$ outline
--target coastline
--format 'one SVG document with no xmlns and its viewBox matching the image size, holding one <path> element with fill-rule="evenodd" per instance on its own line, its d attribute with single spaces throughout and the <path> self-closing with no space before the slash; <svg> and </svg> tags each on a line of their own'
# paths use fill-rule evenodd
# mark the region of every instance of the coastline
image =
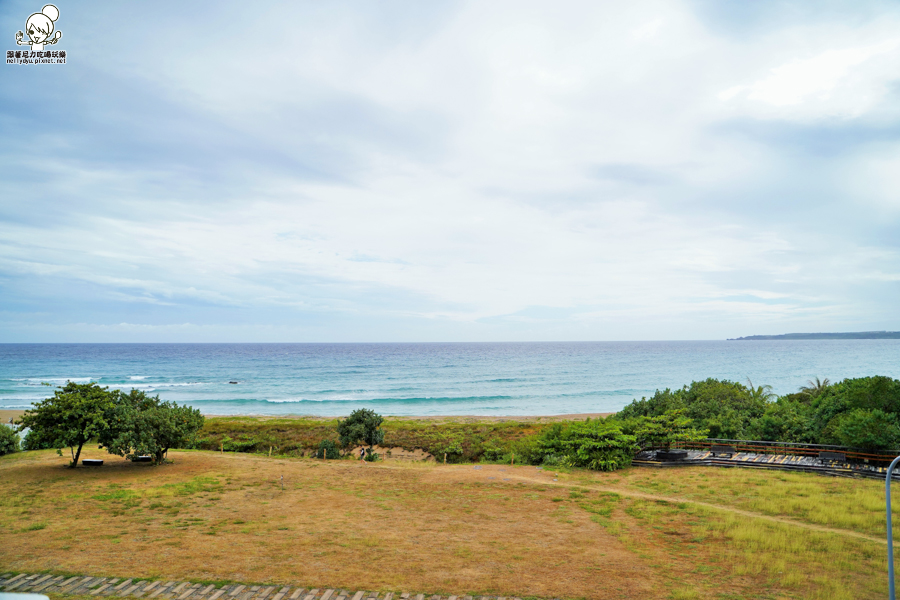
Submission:
<svg viewBox="0 0 900 600">
<path fill-rule="evenodd" d="M 602 413 L 580 413 L 553 415 L 516 415 L 512 416 L 502 415 L 467 415 L 403 416 L 383 415 L 387 419 L 406 421 L 429 421 L 439 423 L 517 422 L 546 422 L 580 420 L 591 418 L 606 417 L 616 413 L 613 412 L 606 412 Z M 250 419 L 262 421 L 288 419 L 296 419 L 328 421 L 346 416 L 290 415 L 229 415 L 203 414 L 207 418 L 240 419 Z M 17 419 L 24 414 L 25 409 L 0 409 L 0 423 L 8 423 L 10 418 Z"/>
</svg>

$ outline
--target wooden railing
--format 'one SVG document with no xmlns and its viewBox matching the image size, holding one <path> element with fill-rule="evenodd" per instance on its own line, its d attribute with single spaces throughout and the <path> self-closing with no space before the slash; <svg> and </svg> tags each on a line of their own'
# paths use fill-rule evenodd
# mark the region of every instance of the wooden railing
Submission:
<svg viewBox="0 0 900 600">
<path fill-rule="evenodd" d="M 831 452 L 844 454 L 848 460 L 863 462 L 885 462 L 889 463 L 899 454 L 885 453 L 879 453 L 841 446 L 748 440 L 738 440 L 709 438 L 703 441 L 691 442 L 678 442 L 671 446 L 685 449 L 708 450 L 714 445 L 726 445 L 734 447 L 737 452 L 742 452 L 762 454 L 782 454 L 818 457 L 820 452 Z"/>
</svg>

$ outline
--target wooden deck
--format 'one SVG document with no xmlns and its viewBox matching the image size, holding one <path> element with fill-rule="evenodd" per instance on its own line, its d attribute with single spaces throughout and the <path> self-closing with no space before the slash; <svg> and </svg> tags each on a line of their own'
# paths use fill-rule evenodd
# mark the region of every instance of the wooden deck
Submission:
<svg viewBox="0 0 900 600">
<path fill-rule="evenodd" d="M 688 450 L 687 459 L 674 461 L 661 461 L 656 459 L 652 451 L 640 452 L 633 462 L 634 466 L 665 467 L 692 466 L 746 467 L 820 473 L 828 475 L 885 479 L 887 468 L 883 466 L 824 459 L 811 456 L 802 456 L 787 454 L 766 454 L 746 452 L 738 452 L 730 456 L 717 456 L 706 450 Z M 892 477 L 900 480 L 900 472 L 895 471 Z"/>
</svg>

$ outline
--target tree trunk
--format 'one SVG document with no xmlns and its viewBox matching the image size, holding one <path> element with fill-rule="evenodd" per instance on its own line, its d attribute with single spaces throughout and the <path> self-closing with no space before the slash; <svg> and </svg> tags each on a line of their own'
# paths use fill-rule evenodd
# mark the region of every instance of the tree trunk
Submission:
<svg viewBox="0 0 900 600">
<path fill-rule="evenodd" d="M 73 468 L 77 467 L 78 461 L 84 442 L 80 442 L 78 446 L 77 451 L 75 454 L 73 462 L 71 466 L 71 468 Z"/>
</svg>

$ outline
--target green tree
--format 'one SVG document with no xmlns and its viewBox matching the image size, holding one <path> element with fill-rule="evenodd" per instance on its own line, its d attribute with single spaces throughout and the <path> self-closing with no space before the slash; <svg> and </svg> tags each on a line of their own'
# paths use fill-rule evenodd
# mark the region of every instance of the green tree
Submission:
<svg viewBox="0 0 900 600">
<path fill-rule="evenodd" d="M 821 380 L 816 376 L 815 381 L 808 380 L 808 385 L 800 388 L 800 393 L 813 397 L 820 395 L 828 389 L 830 383 L 828 378 Z"/>
<path fill-rule="evenodd" d="M 139 456 L 152 455 L 155 464 L 160 464 L 164 461 L 169 449 L 189 445 L 196 434 L 203 426 L 204 418 L 199 411 L 188 406 L 180 406 L 170 401 L 160 401 L 159 396 L 151 397 L 141 391 L 133 389 L 129 393 L 117 392 L 113 405 L 108 409 L 107 418 L 109 426 L 101 435 L 100 440 L 109 453 L 125 457 L 132 460 Z"/>
<path fill-rule="evenodd" d="M 769 402 L 777 396 L 772 391 L 772 387 L 769 385 L 754 386 L 751 380 L 747 379 L 748 384 L 747 389 L 752 400 L 761 400 L 765 402 Z"/>
<path fill-rule="evenodd" d="M 682 390 L 673 391 L 668 388 L 662 391 L 656 390 L 655 394 L 650 398 L 642 397 L 641 400 L 635 400 L 626 406 L 615 415 L 616 419 L 621 420 L 661 415 L 670 410 L 681 408 L 685 408 L 684 394 Z"/>
<path fill-rule="evenodd" d="M 19 445 L 20 439 L 17 432 L 14 428 L 0 423 L 0 456 L 13 453 L 19 451 Z"/>
<path fill-rule="evenodd" d="M 373 446 L 383 443 L 384 437 L 384 432 L 380 427 L 384 420 L 381 416 L 372 410 L 363 408 L 353 411 L 348 418 L 339 421 L 337 429 L 341 444 L 345 449 L 357 443 L 368 445 L 367 453 L 371 455 Z"/>
<path fill-rule="evenodd" d="M 55 448 L 61 457 L 63 448 L 69 446 L 72 458 L 71 467 L 76 467 L 84 444 L 102 434 L 107 428 L 106 414 L 113 404 L 113 397 L 115 393 L 94 383 L 80 384 L 69 381 L 65 386 L 55 391 L 54 396 L 34 404 L 34 408 L 25 412 L 18 423 L 31 429 L 28 436 L 33 446 Z"/>
<path fill-rule="evenodd" d="M 668 389 L 656 392 L 653 397 L 634 401 L 616 415 L 617 419 L 660 416 L 671 410 L 684 409 L 686 415 L 698 429 L 707 429 L 711 438 L 740 438 L 749 435 L 749 424 L 764 413 L 771 396 L 766 386 L 755 387 L 752 392 L 740 383 L 710 378 L 702 381 L 696 381 L 674 392 Z"/>
<path fill-rule="evenodd" d="M 634 425 L 633 432 L 638 444 L 642 448 L 662 448 L 668 450 L 673 443 L 680 442 L 704 440 L 709 432 L 694 428 L 692 420 L 685 416 L 685 409 L 675 409 L 658 416 L 640 418 Z"/>
</svg>

